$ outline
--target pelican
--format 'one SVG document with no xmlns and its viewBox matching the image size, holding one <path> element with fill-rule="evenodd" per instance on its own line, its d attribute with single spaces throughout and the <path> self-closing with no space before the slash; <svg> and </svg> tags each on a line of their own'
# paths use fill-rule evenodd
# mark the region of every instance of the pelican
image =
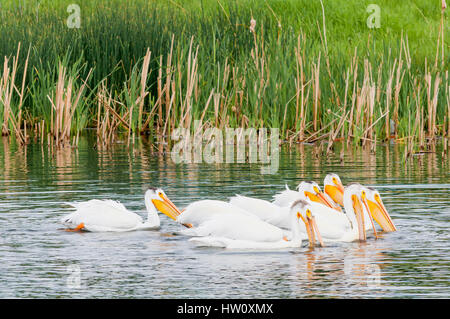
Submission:
<svg viewBox="0 0 450 319">
<path fill-rule="evenodd" d="M 373 219 L 375 219 L 385 231 L 395 231 L 396 229 L 382 202 L 379 194 L 376 190 L 365 187 L 357 183 L 353 183 L 348 185 L 345 189 L 343 199 L 345 213 L 338 212 L 323 205 L 317 203 L 311 202 L 307 208 L 310 209 L 312 215 L 316 221 L 317 227 L 322 235 L 323 241 L 343 241 L 345 242 L 357 240 L 363 241 L 366 240 L 366 230 L 372 228 L 374 232 L 375 237 L 378 238 Z"/>
<path fill-rule="evenodd" d="M 147 211 L 147 219 L 145 222 L 142 217 L 126 209 L 124 205 L 116 201 L 110 200 L 103 200 L 93 199 L 85 202 L 73 203 L 66 203 L 76 209 L 76 211 L 65 216 L 61 219 L 61 223 L 66 226 L 68 231 L 82 231 L 80 230 L 95 232 L 119 232 L 139 230 L 151 230 L 160 228 L 160 220 L 157 211 L 168 212 L 175 210 L 175 206 L 167 197 L 162 189 L 158 188 L 149 188 L 145 194 L 145 204 Z"/>
<path fill-rule="evenodd" d="M 365 215 L 365 229 L 367 230 L 373 227 L 376 238 L 377 236 L 373 219 L 377 222 L 385 232 L 389 232 L 396 231 L 396 228 L 383 203 L 381 199 L 381 196 L 377 190 L 371 187 L 361 185 L 361 196 L 367 200 L 367 205 L 364 210 Z M 343 199 L 344 187 L 338 175 L 330 172 L 324 179 L 324 188 L 325 194 L 329 197 L 331 202 L 344 206 Z"/>
<path fill-rule="evenodd" d="M 290 203 L 298 199 L 299 193 L 303 194 L 307 198 L 312 201 L 320 203 L 329 207 L 337 210 L 341 210 L 339 206 L 331 202 L 325 195 L 321 190 L 319 185 L 315 182 L 311 181 L 302 181 L 297 188 L 298 191 L 290 190 L 286 184 L 286 190 L 273 196 L 274 200 L 273 203 L 278 206 L 284 207 L 288 207 Z"/>
<path fill-rule="evenodd" d="M 257 217 L 242 209 L 229 203 L 218 200 L 202 200 L 191 203 L 181 212 L 177 215 L 167 215 L 179 223 L 189 227 L 182 231 L 183 234 L 193 236 L 212 236 L 251 241 L 273 241 L 284 236 L 283 231 L 279 228 L 263 221 Z"/>
<path fill-rule="evenodd" d="M 386 209 L 379 193 L 376 189 L 369 187 L 363 187 L 362 194 L 362 198 L 367 206 L 367 210 L 371 212 L 371 217 L 378 223 L 385 232 L 391 232 L 398 231 L 392 220 L 389 214 Z M 374 227 L 373 222 L 372 225 Z"/>
<path fill-rule="evenodd" d="M 365 225 L 366 231 L 370 228 L 374 228 L 373 219 L 377 222 L 385 232 L 392 232 L 397 230 L 381 199 L 381 196 L 377 190 L 373 188 L 365 186 L 361 186 L 362 190 L 361 196 L 365 198 L 367 206 L 365 210 L 366 213 L 370 212 L 370 216 L 366 214 Z M 331 202 L 344 206 L 343 197 L 344 191 L 344 187 L 338 175 L 334 173 L 329 173 L 324 180 L 324 192 L 329 198 Z M 376 235 L 375 228 L 374 230 Z"/>
<path fill-rule="evenodd" d="M 364 212 L 365 206 L 361 197 L 361 195 L 363 188 L 360 184 L 351 184 L 345 188 L 343 199 L 345 213 L 340 212 L 320 204 L 312 202 L 306 208 L 310 210 L 311 215 L 314 217 L 319 231 L 324 241 L 340 241 L 347 242 L 357 240 L 363 241 L 366 240 L 366 229 L 364 219 Z"/>
<path fill-rule="evenodd" d="M 199 223 L 197 227 L 193 228 L 198 234 L 203 235 L 203 237 L 194 237 L 188 240 L 199 246 L 219 247 L 229 249 L 275 249 L 301 247 L 302 241 L 301 231 L 299 227 L 300 221 L 300 217 L 304 222 L 307 218 L 300 213 L 308 203 L 302 200 L 294 202 L 290 209 L 289 217 L 291 224 L 292 236 L 291 241 L 287 239 L 280 228 L 267 223 L 229 203 L 216 201 L 202 201 L 191 204 L 186 209 L 178 218 L 179 223 Z M 204 217 L 205 213 L 209 215 L 207 210 L 214 207 L 223 212 L 228 211 L 224 214 L 220 213 L 213 214 L 211 218 Z"/>
</svg>

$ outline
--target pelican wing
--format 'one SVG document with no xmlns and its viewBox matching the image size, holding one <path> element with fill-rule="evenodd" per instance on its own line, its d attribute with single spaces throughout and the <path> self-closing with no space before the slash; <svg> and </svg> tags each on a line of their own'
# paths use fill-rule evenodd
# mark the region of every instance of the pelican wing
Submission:
<svg viewBox="0 0 450 319">
<path fill-rule="evenodd" d="M 283 191 L 274 195 L 273 197 L 274 199 L 272 203 L 278 206 L 283 207 L 287 207 L 293 202 L 299 199 L 299 192 L 293 190 L 287 189 Z"/>
<path fill-rule="evenodd" d="M 289 209 L 286 207 L 281 207 L 269 202 L 265 200 L 247 197 L 245 196 L 237 195 L 229 199 L 231 204 L 241 208 L 263 220 L 275 226 L 287 229 L 291 228 L 289 217 Z"/>
<path fill-rule="evenodd" d="M 250 217 L 258 218 L 246 211 L 229 203 L 223 201 L 215 200 L 202 200 L 191 203 L 187 206 L 182 213 L 178 218 L 177 221 L 183 224 L 190 224 L 197 225 L 203 222 L 216 217 L 218 215 L 223 215 L 221 214 L 229 215 L 231 214 L 246 215 Z"/>
<path fill-rule="evenodd" d="M 205 236 L 224 237 L 230 239 L 255 241 L 260 242 L 270 242 L 282 240 L 283 236 L 283 231 L 279 228 L 261 220 L 257 217 L 229 203 L 211 200 L 192 202 L 178 218 L 177 221 L 183 224 L 192 224 L 194 227 L 190 230 L 190 234 L 196 236 Z"/>
</svg>

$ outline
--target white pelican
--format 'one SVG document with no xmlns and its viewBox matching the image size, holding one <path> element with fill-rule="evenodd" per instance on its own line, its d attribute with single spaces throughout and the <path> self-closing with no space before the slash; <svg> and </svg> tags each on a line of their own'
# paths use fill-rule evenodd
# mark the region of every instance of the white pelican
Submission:
<svg viewBox="0 0 450 319">
<path fill-rule="evenodd" d="M 396 231 L 396 228 L 385 207 L 381 199 L 379 192 L 373 188 L 361 185 L 361 196 L 367 199 L 366 206 L 364 210 L 365 214 L 365 229 L 367 230 L 373 227 L 376 238 L 377 236 L 373 219 L 377 222 L 385 232 L 389 232 Z M 325 177 L 324 184 L 325 195 L 329 197 L 331 201 L 344 207 L 343 199 L 344 187 L 338 175 L 333 173 L 330 173 Z"/>
<path fill-rule="evenodd" d="M 179 223 L 198 223 L 192 230 L 204 237 L 195 237 L 189 240 L 199 246 L 203 246 L 218 247 L 230 249 L 277 249 L 284 248 L 301 247 L 302 242 L 299 218 L 305 221 L 307 217 L 301 216 L 301 211 L 307 202 L 300 200 L 291 205 L 289 218 L 291 223 L 292 237 L 289 241 L 284 235 L 282 230 L 240 209 L 229 203 L 217 201 L 202 201 L 191 204 L 186 209 L 178 218 Z M 216 209 L 224 213 L 217 213 L 208 218 L 203 215 L 210 215 L 209 209 Z"/>
<path fill-rule="evenodd" d="M 62 218 L 61 223 L 68 227 L 67 231 L 77 231 L 82 230 L 96 232 L 118 232 L 138 230 L 145 230 L 158 229 L 160 225 L 160 220 L 156 209 L 165 212 L 176 210 L 175 206 L 167 197 L 162 189 L 150 188 L 145 192 L 145 204 L 148 214 L 145 223 L 142 217 L 126 209 L 124 205 L 116 201 L 110 200 L 101 200 L 95 199 L 84 202 L 74 203 L 67 203 L 76 209 L 76 211 Z"/>
<path fill-rule="evenodd" d="M 339 212 L 326 206 L 315 203 L 309 203 L 307 208 L 315 219 L 317 226 L 324 241 L 343 241 L 345 242 L 357 240 L 366 240 L 366 229 L 364 219 L 364 206 L 361 198 L 362 186 L 358 184 L 351 184 L 345 188 L 343 200 L 344 203 L 345 213 Z"/>
<path fill-rule="evenodd" d="M 376 220 L 382 227 L 386 231 L 395 231 L 396 229 L 380 198 L 379 194 L 375 190 L 363 186 L 357 183 L 353 183 L 348 185 L 345 189 L 343 199 L 345 213 L 338 212 L 323 205 L 312 202 L 308 207 L 316 221 L 317 226 L 321 234 L 324 241 L 343 241 L 366 240 L 366 230 L 372 228 L 376 238 L 378 238 L 374 223 L 372 218 Z"/>
<path fill-rule="evenodd" d="M 382 201 L 379 192 L 373 188 L 365 186 L 361 186 L 362 190 L 361 196 L 367 200 L 367 206 L 365 212 L 370 212 L 370 216 L 365 214 L 365 229 L 367 230 L 375 227 L 372 218 L 378 223 L 385 232 L 392 232 L 397 230 Z M 344 206 L 343 198 L 344 188 L 342 183 L 338 175 L 330 172 L 324 179 L 324 191 L 331 201 L 340 205 Z M 376 236 L 375 228 L 375 235 Z"/>
<path fill-rule="evenodd" d="M 363 187 L 362 195 L 362 199 L 364 200 L 367 205 L 367 210 L 371 212 L 371 217 L 378 223 L 385 232 L 393 232 L 397 230 L 397 229 L 393 222 L 382 201 L 381 196 L 377 190 L 373 188 L 369 187 Z"/>
<path fill-rule="evenodd" d="M 299 193 L 303 194 L 305 197 L 314 202 L 322 203 L 322 204 L 334 209 L 340 210 L 340 207 L 330 201 L 321 190 L 319 185 L 315 182 L 311 181 L 302 181 L 297 188 L 298 191 L 290 190 L 286 184 L 286 190 L 285 190 L 273 196 L 274 200 L 273 203 L 278 206 L 285 207 L 289 207 L 289 204 L 298 199 Z"/>
<path fill-rule="evenodd" d="M 284 237 L 283 231 L 279 228 L 263 221 L 257 217 L 242 209 L 227 202 L 216 200 L 201 200 L 190 204 L 177 216 L 167 215 L 179 223 L 189 227 L 181 233 L 192 236 L 213 236 L 252 241 L 273 241 L 278 239 Z"/>
</svg>

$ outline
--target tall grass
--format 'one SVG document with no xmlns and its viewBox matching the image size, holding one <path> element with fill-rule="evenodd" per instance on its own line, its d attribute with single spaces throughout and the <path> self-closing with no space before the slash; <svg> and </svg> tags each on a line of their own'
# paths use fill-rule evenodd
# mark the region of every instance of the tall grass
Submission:
<svg viewBox="0 0 450 319">
<path fill-rule="evenodd" d="M 328 151 L 332 150 L 333 142 L 341 140 L 360 145 L 393 138 L 410 143 L 411 148 L 424 149 L 428 141 L 450 134 L 450 118 L 447 42 L 444 33 L 447 18 L 438 1 L 415 0 L 408 4 L 386 1 L 375 1 L 382 9 L 382 29 L 368 29 L 366 7 L 371 1 L 325 1 L 322 8 L 321 1 L 139 1 L 81 1 L 81 29 L 70 29 L 65 25 L 67 1 L 30 1 L 22 7 L 8 3 L 0 10 L 0 56 L 11 57 L 19 42 L 32 48 L 28 58 L 18 54 L 15 61 L 28 61 L 17 66 L 15 73 L 24 80 L 24 91 L 20 98 L 21 117 L 27 121 L 17 123 L 23 130 L 28 126 L 56 141 L 61 135 L 55 125 L 65 116 L 54 118 L 56 109 L 70 115 L 63 131 L 68 141 L 85 127 L 96 127 L 102 143 L 113 140 L 116 132 L 125 131 L 129 137 L 147 132 L 166 139 L 174 128 L 181 126 L 194 131 L 194 120 L 201 120 L 201 128 L 210 126 L 277 127 L 281 129 L 282 138 L 290 142 L 328 141 Z M 8 125 L 8 132 L 20 132 Z M 65 101 L 70 101 L 69 112 Z"/>
</svg>

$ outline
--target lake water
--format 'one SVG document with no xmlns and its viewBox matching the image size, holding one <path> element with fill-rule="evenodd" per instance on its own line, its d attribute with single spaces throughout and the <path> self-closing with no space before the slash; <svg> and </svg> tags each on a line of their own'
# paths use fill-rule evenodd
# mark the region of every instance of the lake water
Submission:
<svg viewBox="0 0 450 319">
<path fill-rule="evenodd" d="M 106 151 L 95 148 L 92 138 L 81 138 L 78 149 L 49 150 L 46 145 L 33 144 L 21 149 L 4 138 L 0 141 L 0 298 L 299 298 L 364 298 L 368 297 L 411 298 L 450 298 L 450 159 L 441 157 L 442 150 L 438 145 L 435 152 L 412 158 L 406 165 L 403 161 L 403 146 L 378 146 L 375 155 L 362 148 L 346 151 L 343 163 L 338 154 L 327 157 L 318 154 L 313 146 L 283 148 L 280 154 L 280 167 L 275 175 L 260 175 L 260 164 L 174 164 L 167 155 L 159 155 L 148 142 L 139 140 L 132 151 L 124 144 L 116 144 Z M 149 186 L 160 186 L 178 207 L 182 208 L 191 202 L 205 198 L 226 200 L 236 193 L 267 199 L 284 188 L 284 184 L 294 187 L 302 180 L 315 180 L 321 184 L 327 171 L 339 174 L 344 184 L 355 181 L 378 188 L 398 229 L 396 233 L 383 234 L 379 240 L 371 238 L 366 242 L 332 244 L 310 250 L 305 242 L 303 248 L 274 251 L 230 251 L 214 248 L 197 248 L 182 235 L 177 235 L 180 226 L 161 214 L 161 230 L 123 233 L 72 233 L 63 231 L 58 219 L 72 210 L 64 202 L 82 201 L 94 198 L 118 200 L 131 210 L 146 216 L 143 199 L 144 190 Z"/>
</svg>

